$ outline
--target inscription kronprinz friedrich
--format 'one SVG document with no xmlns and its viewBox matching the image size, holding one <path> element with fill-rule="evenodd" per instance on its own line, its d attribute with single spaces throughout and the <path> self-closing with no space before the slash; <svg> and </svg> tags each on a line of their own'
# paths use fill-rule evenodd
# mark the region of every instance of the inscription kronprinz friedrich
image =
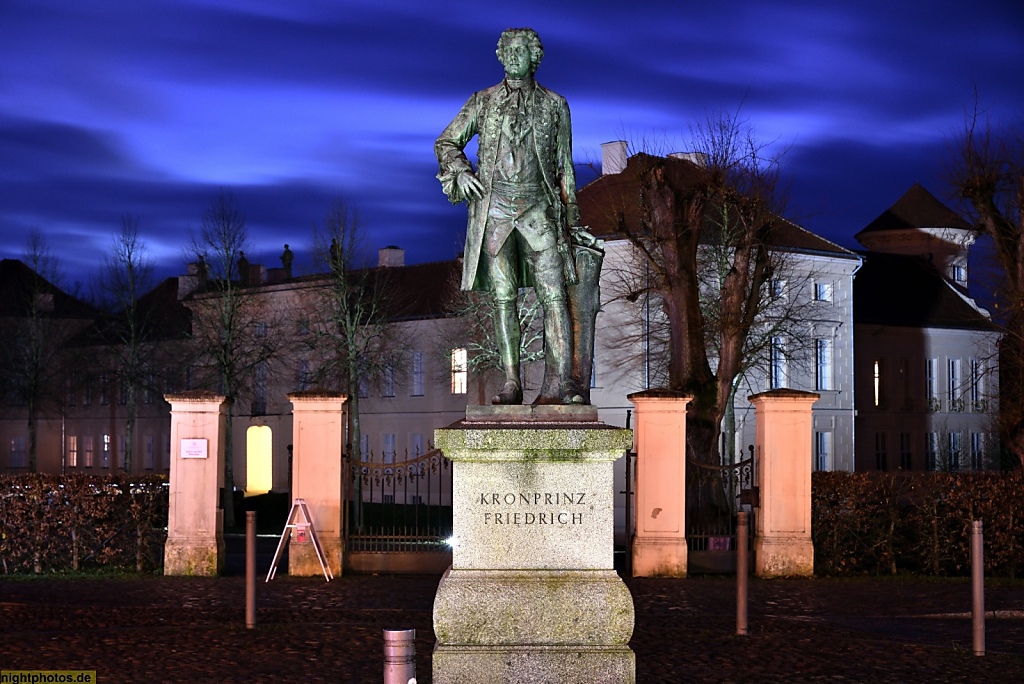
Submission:
<svg viewBox="0 0 1024 684">
<path fill-rule="evenodd" d="M 578 525 L 584 523 L 584 513 L 567 509 L 569 507 L 580 507 L 590 504 L 590 496 L 584 492 L 567 493 L 551 492 L 525 492 L 487 493 L 481 492 L 477 501 L 479 506 L 497 510 L 483 510 L 484 523 L 498 525 Z"/>
</svg>

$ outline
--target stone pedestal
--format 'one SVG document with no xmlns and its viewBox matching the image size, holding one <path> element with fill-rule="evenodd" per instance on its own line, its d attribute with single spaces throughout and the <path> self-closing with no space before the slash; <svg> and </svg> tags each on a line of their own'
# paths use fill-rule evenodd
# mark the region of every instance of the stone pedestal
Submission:
<svg viewBox="0 0 1024 684">
<path fill-rule="evenodd" d="M 636 530 L 632 543 L 632 575 L 638 577 L 687 577 L 688 552 L 685 525 L 686 476 L 686 408 L 691 396 L 667 390 L 649 390 L 628 396 L 635 407 L 635 447 L 637 455 L 634 509 Z"/>
<path fill-rule="evenodd" d="M 227 404 L 224 396 L 202 391 L 166 395 L 165 399 L 171 404 L 171 458 L 170 462 L 168 536 L 165 544 L 164 575 L 185 575 L 216 576 L 223 570 L 225 555 L 220 491 L 224 484 L 224 444 Z"/>
<path fill-rule="evenodd" d="M 760 505 L 755 516 L 756 530 L 754 549 L 756 575 L 762 577 L 813 576 L 814 558 L 811 534 L 811 487 L 813 426 L 812 421 L 812 404 L 820 398 L 817 393 L 780 389 L 754 395 L 749 399 L 755 405 L 757 472 Z"/>
<path fill-rule="evenodd" d="M 306 391 L 287 394 L 293 409 L 292 500 L 300 498 L 305 500 L 319 540 L 334 576 L 341 576 L 343 567 L 342 494 L 342 447 L 344 440 L 344 419 L 343 406 L 348 396 L 318 391 Z M 320 576 L 323 571 L 312 543 L 299 543 L 293 538 L 289 544 L 288 573 L 294 576 Z"/>
<path fill-rule="evenodd" d="M 468 408 L 467 419 L 435 432 L 435 443 L 453 463 L 453 564 L 440 582 L 434 604 L 434 630 L 438 641 L 433 656 L 433 680 L 436 684 L 487 682 L 635 682 L 635 658 L 627 645 L 633 630 L 634 613 L 631 595 L 613 568 L 613 464 L 631 445 L 631 431 L 600 424 L 595 408 L 587 406 L 504 406 Z"/>
</svg>

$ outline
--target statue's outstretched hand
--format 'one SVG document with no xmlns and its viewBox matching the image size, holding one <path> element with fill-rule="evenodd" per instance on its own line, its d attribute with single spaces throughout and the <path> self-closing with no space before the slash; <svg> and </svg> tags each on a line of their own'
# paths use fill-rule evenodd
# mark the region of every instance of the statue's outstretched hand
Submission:
<svg viewBox="0 0 1024 684">
<path fill-rule="evenodd" d="M 458 175 L 456 180 L 460 192 L 463 197 L 469 200 L 480 200 L 484 194 L 484 187 L 475 174 L 469 171 L 465 171 Z"/>
</svg>

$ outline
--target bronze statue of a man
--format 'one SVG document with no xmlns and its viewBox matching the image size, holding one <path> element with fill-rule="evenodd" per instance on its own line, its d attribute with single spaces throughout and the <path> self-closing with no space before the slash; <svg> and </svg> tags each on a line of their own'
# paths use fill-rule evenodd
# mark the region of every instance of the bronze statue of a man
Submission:
<svg viewBox="0 0 1024 684">
<path fill-rule="evenodd" d="M 505 380 L 492 404 L 521 404 L 520 335 L 517 301 L 519 287 L 534 287 L 544 312 L 546 377 L 557 377 L 557 382 L 545 382 L 535 403 L 583 404 L 584 399 L 572 374 L 572 327 L 567 300 L 567 286 L 577 283 L 569 231 L 579 228 L 569 110 L 566 99 L 536 83 L 533 76 L 544 54 L 540 39 L 533 29 L 509 29 L 501 34 L 496 53 L 506 72 L 502 83 L 473 94 L 434 144 L 443 190 L 452 203 L 469 202 L 469 215 L 463 265 L 462 289 L 491 291 L 497 308 L 496 333 Z M 472 137 L 478 136 L 478 163 L 476 172 L 463 152 Z"/>
</svg>

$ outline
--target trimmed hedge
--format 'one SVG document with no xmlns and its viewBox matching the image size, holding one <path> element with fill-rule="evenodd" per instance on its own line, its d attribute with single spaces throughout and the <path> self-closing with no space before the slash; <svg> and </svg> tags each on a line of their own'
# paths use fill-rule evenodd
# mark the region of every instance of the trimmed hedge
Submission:
<svg viewBox="0 0 1024 684">
<path fill-rule="evenodd" d="M 812 529 L 816 575 L 873 575 L 911 573 L 941 576 L 970 575 L 970 533 L 972 520 L 983 521 L 985 575 L 1016 578 L 1024 565 L 1024 472 L 1011 472 L 913 473 L 869 473 L 815 472 L 812 481 Z"/>
<path fill-rule="evenodd" d="M 160 568 L 166 534 L 169 495 L 166 478 L 162 476 L 135 476 L 124 474 L 101 476 L 74 474 L 65 476 L 31 474 L 0 477 L 0 573 L 78 570 L 93 568 L 113 568 L 143 572 Z"/>
</svg>

